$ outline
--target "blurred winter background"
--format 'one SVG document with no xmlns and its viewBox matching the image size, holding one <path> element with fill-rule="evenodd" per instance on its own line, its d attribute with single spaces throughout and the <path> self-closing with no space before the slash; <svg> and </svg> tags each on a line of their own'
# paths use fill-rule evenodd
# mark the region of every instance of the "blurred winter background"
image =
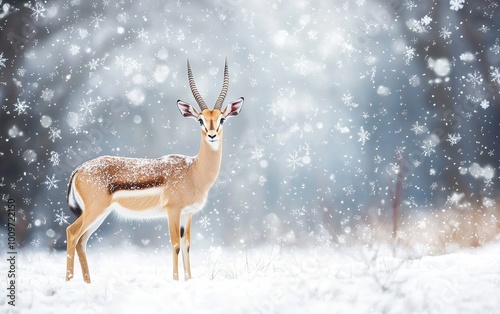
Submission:
<svg viewBox="0 0 500 314">
<path fill-rule="evenodd" d="M 3 202 L 15 198 L 17 206 L 17 241 L 21 247 L 65 249 L 65 229 L 75 218 L 66 206 L 66 186 L 71 171 L 82 162 L 103 155 L 156 157 L 172 153 L 196 155 L 199 143 L 199 125 L 180 116 L 175 104 L 178 98 L 195 104 L 187 83 L 186 58 L 190 59 L 198 87 L 205 100 L 213 105 L 221 89 L 224 58 L 228 58 L 230 75 L 229 102 L 243 95 L 246 101 L 241 115 L 226 124 L 222 170 L 203 211 L 195 215 L 193 243 L 194 247 L 225 246 L 240 248 L 264 244 L 314 246 L 348 245 L 353 242 L 393 241 L 433 254 L 446 252 L 459 247 L 478 246 L 498 238 L 500 226 L 498 178 L 500 145 L 500 67 L 499 4 L 495 1 L 415 1 L 411 0 L 303 1 L 254 1 L 232 0 L 192 1 L 46 1 L 0 1 L 0 187 Z M 90 246 L 129 245 L 154 248 L 170 245 L 165 222 L 117 222 L 111 216 L 92 237 Z M 6 215 L 1 215 L 0 247 L 6 246 Z"/>
</svg>

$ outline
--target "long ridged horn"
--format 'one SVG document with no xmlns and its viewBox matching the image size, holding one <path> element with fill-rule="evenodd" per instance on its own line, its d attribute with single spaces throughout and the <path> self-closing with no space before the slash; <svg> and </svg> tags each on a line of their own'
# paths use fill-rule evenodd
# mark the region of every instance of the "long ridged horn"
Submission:
<svg viewBox="0 0 500 314">
<path fill-rule="evenodd" d="M 229 85 L 229 77 L 228 72 L 227 57 L 225 60 L 224 77 L 223 82 L 223 86 L 220 94 L 218 98 L 214 107 L 214 111 L 216 109 L 221 110 L 222 105 L 226 97 Z"/>
<path fill-rule="evenodd" d="M 192 92 L 195 99 L 200 107 L 201 111 L 208 109 L 208 108 L 200 94 L 198 90 L 197 89 L 193 76 L 192 71 L 190 65 L 189 58 L 187 61 L 188 73 L 188 77 L 190 88 Z"/>
</svg>

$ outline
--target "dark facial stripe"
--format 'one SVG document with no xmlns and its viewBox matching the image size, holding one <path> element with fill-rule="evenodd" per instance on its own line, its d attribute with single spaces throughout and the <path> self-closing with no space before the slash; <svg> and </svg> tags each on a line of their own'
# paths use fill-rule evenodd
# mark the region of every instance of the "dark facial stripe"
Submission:
<svg viewBox="0 0 500 314">
<path fill-rule="evenodd" d="M 210 120 L 210 130 L 214 130 L 214 127 L 213 120 Z"/>
</svg>

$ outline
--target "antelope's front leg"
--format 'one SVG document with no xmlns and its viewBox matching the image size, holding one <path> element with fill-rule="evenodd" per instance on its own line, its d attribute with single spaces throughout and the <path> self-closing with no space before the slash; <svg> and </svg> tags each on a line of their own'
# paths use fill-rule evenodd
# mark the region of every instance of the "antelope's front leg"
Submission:
<svg viewBox="0 0 500 314">
<path fill-rule="evenodd" d="M 180 239 L 184 270 L 185 280 L 191 279 L 190 259 L 189 255 L 190 245 L 190 234 L 191 234 L 190 230 L 191 228 L 192 214 L 181 215 L 180 224 Z"/>
<path fill-rule="evenodd" d="M 169 212 L 168 215 L 169 228 L 170 238 L 172 246 L 173 268 L 173 279 L 178 281 L 178 257 L 180 250 L 180 231 L 179 226 L 180 220 L 180 216 L 179 212 Z"/>
</svg>

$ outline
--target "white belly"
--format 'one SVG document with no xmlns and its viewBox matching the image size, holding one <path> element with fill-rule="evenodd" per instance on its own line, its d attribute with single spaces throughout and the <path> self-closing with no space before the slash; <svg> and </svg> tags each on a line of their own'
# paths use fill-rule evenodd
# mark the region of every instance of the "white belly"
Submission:
<svg viewBox="0 0 500 314">
<path fill-rule="evenodd" d="M 163 208 L 162 204 L 164 204 L 162 197 L 162 188 L 149 188 L 151 189 L 137 190 L 124 190 L 113 193 L 111 208 L 117 216 L 128 219 L 145 219 L 166 218 L 167 216 L 166 210 Z"/>
</svg>

